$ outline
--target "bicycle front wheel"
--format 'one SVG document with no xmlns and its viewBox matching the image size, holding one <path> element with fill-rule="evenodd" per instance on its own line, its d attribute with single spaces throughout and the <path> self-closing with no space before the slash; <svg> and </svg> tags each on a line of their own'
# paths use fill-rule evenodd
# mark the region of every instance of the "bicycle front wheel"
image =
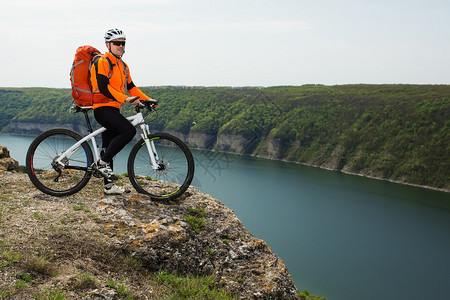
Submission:
<svg viewBox="0 0 450 300">
<path fill-rule="evenodd" d="M 134 188 L 140 193 L 149 195 L 155 200 L 168 200 L 176 198 L 183 194 L 189 186 L 192 181 L 194 173 L 194 160 L 191 152 L 187 146 L 179 139 L 169 134 L 163 133 L 157 133 L 149 136 L 149 142 L 154 144 L 155 153 L 150 154 L 155 156 L 157 164 L 156 170 L 152 166 L 146 142 L 142 139 L 134 146 L 130 153 L 128 161 L 128 172 L 129 178 Z"/>
<path fill-rule="evenodd" d="M 53 196 L 64 196 L 73 194 L 81 190 L 88 182 L 92 174 L 88 167 L 93 163 L 93 156 L 92 151 L 87 142 L 82 143 L 80 147 L 69 157 L 64 158 L 62 161 L 63 165 L 56 164 L 56 161 L 60 156 L 63 153 L 82 138 L 79 134 L 67 129 L 52 129 L 41 134 L 32 142 L 28 150 L 26 158 L 26 171 L 31 181 L 40 191 Z"/>
</svg>

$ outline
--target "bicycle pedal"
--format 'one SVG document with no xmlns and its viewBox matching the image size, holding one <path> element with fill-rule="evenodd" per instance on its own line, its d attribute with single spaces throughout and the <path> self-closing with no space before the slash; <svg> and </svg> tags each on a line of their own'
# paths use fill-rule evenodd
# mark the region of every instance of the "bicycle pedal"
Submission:
<svg viewBox="0 0 450 300">
<path fill-rule="evenodd" d="M 92 175 L 96 178 L 102 178 L 105 177 L 101 174 L 103 173 L 100 173 L 96 167 L 97 166 L 92 166 Z"/>
<path fill-rule="evenodd" d="M 99 171 L 95 170 L 93 172 L 93 176 L 96 178 L 103 178 L 104 177 Z"/>
</svg>

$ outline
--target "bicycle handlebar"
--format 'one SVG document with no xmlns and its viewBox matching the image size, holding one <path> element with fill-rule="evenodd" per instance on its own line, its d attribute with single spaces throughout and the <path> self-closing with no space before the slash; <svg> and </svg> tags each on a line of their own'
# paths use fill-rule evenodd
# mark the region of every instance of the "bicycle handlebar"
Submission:
<svg viewBox="0 0 450 300">
<path fill-rule="evenodd" d="M 146 108 L 151 111 L 156 109 L 157 104 L 158 106 L 159 101 L 154 99 L 150 99 L 152 100 L 137 100 L 140 101 L 140 104 L 135 107 L 136 112 L 140 112 L 142 110 L 140 109 Z"/>
</svg>

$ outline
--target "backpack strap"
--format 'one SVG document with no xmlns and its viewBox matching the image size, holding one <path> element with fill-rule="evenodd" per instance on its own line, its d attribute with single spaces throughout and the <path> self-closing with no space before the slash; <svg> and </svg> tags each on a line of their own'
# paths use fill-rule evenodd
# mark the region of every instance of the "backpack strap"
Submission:
<svg viewBox="0 0 450 300">
<path fill-rule="evenodd" d="M 109 65 L 109 73 L 108 78 L 111 79 L 113 67 L 115 66 L 107 56 L 100 54 L 98 54 L 92 59 L 90 63 L 89 70 L 91 69 L 92 64 L 96 63 L 100 57 L 102 57 L 107 60 L 107 61 Z M 126 65 L 123 61 L 124 60 L 120 60 L 124 68 L 126 77 L 124 88 L 124 93 L 127 94 L 128 94 L 128 87 L 127 89 L 128 81 L 128 69 Z M 94 92 L 93 90 L 94 93 L 98 91 L 98 86 L 97 88 Z"/>
<path fill-rule="evenodd" d="M 109 67 L 108 77 L 110 80 L 112 76 L 112 72 L 114 65 L 109 58 L 101 54 L 98 54 L 94 56 L 90 62 L 89 67 L 89 72 L 90 72 L 92 65 L 95 64 L 97 69 L 98 66 L 97 61 L 102 57 L 106 59 L 108 63 Z M 92 92 L 94 93 L 98 92 L 99 89 L 97 85 L 97 89 L 94 91 Z"/>
<path fill-rule="evenodd" d="M 111 78 L 112 74 L 113 67 L 116 65 L 114 63 L 113 65 L 111 61 L 107 56 L 101 55 L 101 57 L 105 58 L 107 61 L 109 65 L 109 78 Z"/>
<path fill-rule="evenodd" d="M 108 63 L 109 67 L 109 76 L 108 74 L 109 79 L 111 78 L 112 74 L 113 66 L 114 68 L 115 64 L 112 64 L 111 60 L 107 57 L 101 54 L 96 54 L 92 59 L 89 66 L 89 70 L 91 69 L 92 65 L 96 63 L 100 57 L 102 57 L 106 59 Z"/>
<path fill-rule="evenodd" d="M 128 80 L 129 76 L 128 75 L 128 69 L 126 65 L 123 60 L 120 60 L 124 68 L 125 72 L 126 80 L 125 79 L 124 92 L 126 94 L 128 94 Z"/>
</svg>

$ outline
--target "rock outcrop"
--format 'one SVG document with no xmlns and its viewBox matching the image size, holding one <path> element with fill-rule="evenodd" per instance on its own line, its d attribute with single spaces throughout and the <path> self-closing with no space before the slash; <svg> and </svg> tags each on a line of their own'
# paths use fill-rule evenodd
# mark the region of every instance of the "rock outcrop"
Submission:
<svg viewBox="0 0 450 300">
<path fill-rule="evenodd" d="M 9 150 L 5 147 L 0 145 L 0 170 L 9 171 L 19 171 L 19 162 L 10 157 L 10 155 Z"/>
<path fill-rule="evenodd" d="M 101 200 L 98 211 L 107 219 L 105 229 L 110 235 L 116 237 L 122 249 L 137 256 L 147 268 L 154 270 L 166 270 L 186 274 L 201 274 L 213 276 L 222 287 L 244 299 L 298 299 L 297 290 L 283 262 L 264 241 L 256 238 L 247 231 L 233 212 L 216 199 L 191 188 L 180 201 L 170 204 L 153 202 L 141 195 L 112 197 Z"/>
</svg>

